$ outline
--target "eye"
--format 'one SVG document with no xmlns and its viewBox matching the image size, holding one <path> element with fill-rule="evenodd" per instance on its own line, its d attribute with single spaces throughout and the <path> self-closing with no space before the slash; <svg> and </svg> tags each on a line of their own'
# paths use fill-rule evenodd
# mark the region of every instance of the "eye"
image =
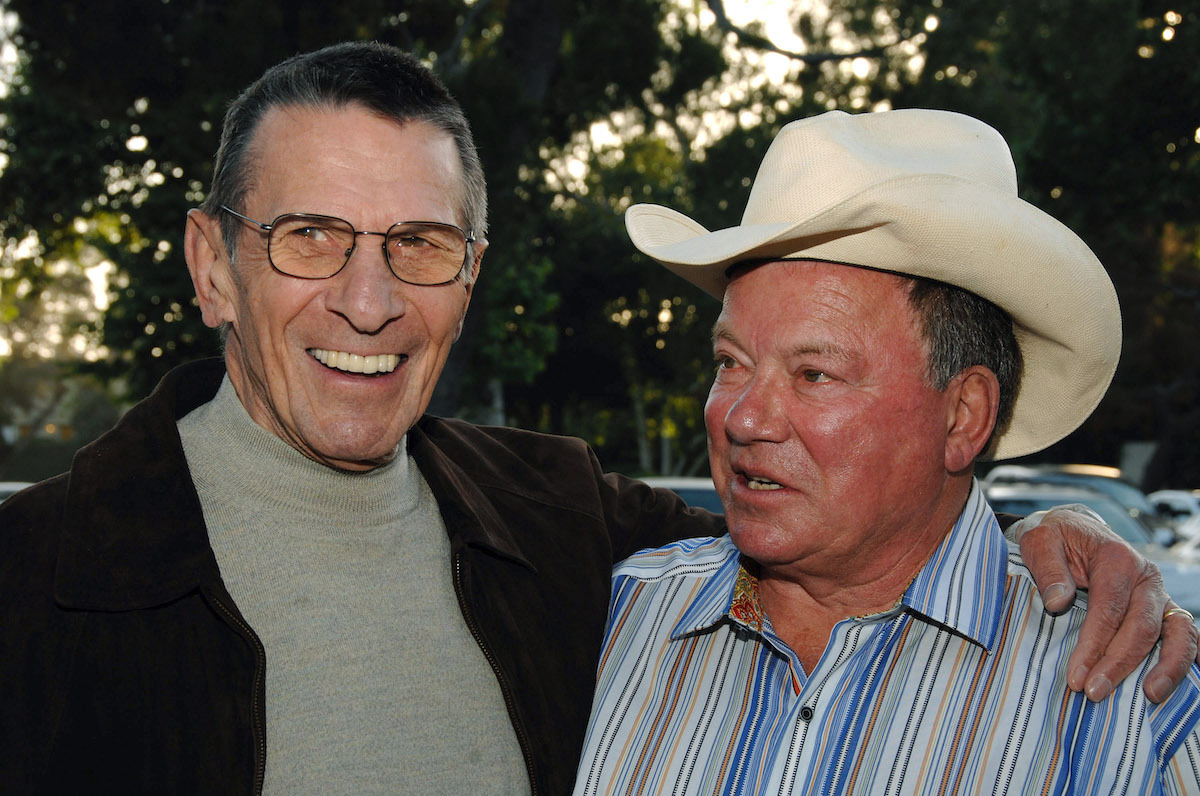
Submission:
<svg viewBox="0 0 1200 796">
<path fill-rule="evenodd" d="M 424 237 L 417 235 L 406 235 L 402 236 L 395 236 L 391 239 L 395 246 L 402 248 L 414 248 L 431 246 L 433 243 Z"/>
<path fill-rule="evenodd" d="M 717 371 L 731 369 L 737 367 L 737 362 L 731 357 L 727 355 L 717 355 L 715 358 L 715 367 Z"/>
<path fill-rule="evenodd" d="M 825 372 L 811 369 L 807 369 L 801 372 L 801 378 L 810 383 L 824 383 L 832 380 Z"/>
<path fill-rule="evenodd" d="M 305 226 L 295 230 L 290 234 L 315 242 L 325 242 L 331 239 L 329 232 L 326 228 L 318 226 Z"/>
</svg>

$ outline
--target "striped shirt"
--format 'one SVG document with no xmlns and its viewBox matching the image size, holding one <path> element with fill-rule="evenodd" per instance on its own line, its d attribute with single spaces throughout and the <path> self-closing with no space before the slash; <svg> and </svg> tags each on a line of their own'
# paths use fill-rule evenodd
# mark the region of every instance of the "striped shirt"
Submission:
<svg viewBox="0 0 1200 796">
<path fill-rule="evenodd" d="M 1196 665 L 1165 704 L 1146 701 L 1141 684 L 1157 653 L 1099 704 L 1068 690 L 1066 664 L 1084 616 L 1083 596 L 1061 617 L 1047 615 L 1017 549 L 1007 543 L 976 485 L 959 520 L 892 610 L 838 622 L 813 673 L 807 673 L 758 607 L 757 586 L 729 538 L 692 540 L 637 554 L 615 567 L 608 626 L 576 793 L 709 794 L 903 794 L 1200 793 L 1200 669 Z"/>
</svg>

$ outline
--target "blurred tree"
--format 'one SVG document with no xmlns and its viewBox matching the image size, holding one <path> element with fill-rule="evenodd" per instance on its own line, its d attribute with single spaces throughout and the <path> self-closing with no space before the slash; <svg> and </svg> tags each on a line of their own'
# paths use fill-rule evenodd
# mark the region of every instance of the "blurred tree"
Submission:
<svg viewBox="0 0 1200 796">
<path fill-rule="evenodd" d="M 661 46 L 651 88 L 550 153 L 545 187 L 553 212 L 544 219 L 553 233 L 552 289 L 561 297 L 559 344 L 546 369 L 529 388 L 509 387 L 511 416 L 520 425 L 579 434 L 593 442 L 606 464 L 632 473 L 692 473 L 708 471 L 702 411 L 713 370 L 709 334 L 720 304 L 634 251 L 625 234 L 620 215 L 634 202 L 662 203 L 688 213 L 713 229 L 737 224 L 759 162 L 779 125 L 831 107 L 870 108 L 870 86 L 853 71 L 855 60 L 879 55 L 901 41 L 895 30 L 871 30 L 870 35 L 847 39 L 840 20 L 824 17 L 811 22 L 804 52 L 792 52 L 772 44 L 761 24 L 740 28 L 731 22 L 719 1 L 671 5 L 659 24 Z M 768 66 L 779 74 L 776 80 L 768 79 Z"/>
<path fill-rule="evenodd" d="M 14 280 L 42 285 L 52 246 L 92 247 L 116 268 L 98 340 L 108 353 L 92 367 L 106 377 L 122 376 L 131 396 L 143 395 L 173 364 L 217 352 L 217 339 L 200 321 L 180 254 L 185 211 L 203 198 L 224 105 L 250 80 L 288 55 L 345 39 L 373 38 L 397 44 L 428 60 L 461 99 L 476 130 L 491 188 L 493 241 L 464 335 L 436 395 L 434 410 L 449 414 L 470 407 L 496 410 L 496 419 L 504 421 L 504 384 L 527 384 L 540 373 L 556 344 L 559 295 L 549 280 L 556 261 L 543 175 L 549 158 L 576 135 L 616 110 L 640 101 L 668 52 L 659 32 L 665 3 L 619 0 L 601 9 L 566 0 L 386 3 L 362 0 L 338 4 L 281 2 L 188 4 L 159 0 L 42 3 L 34 0 L 5 0 L 2 7 L 19 21 L 12 39 L 21 55 L 11 91 L 1 103 L 0 154 L 7 160 L 0 182 L 0 236 L 13 242 L 29 238 L 45 242 L 8 259 Z M 611 36 L 613 19 L 620 19 L 627 33 Z"/>
<path fill-rule="evenodd" d="M 1055 455 L 1111 461 L 1119 440 L 1165 434 L 1161 409 L 1178 402 L 1198 359 L 1183 342 L 1196 338 L 1198 296 L 1195 178 L 1198 74 L 1190 67 L 1200 29 L 1194 4 L 1126 0 L 985 0 L 944 9 L 941 0 L 835 1 L 793 4 L 789 44 L 762 24 L 737 25 L 719 0 L 612 0 L 600 7 L 578 0 L 348 0 L 342 3 L 137 0 L 0 0 L 20 21 L 13 38 L 20 55 L 12 90 L 0 105 L 0 233 L 5 281 L 24 286 L 0 293 L 0 319 L 15 312 L 15 290 L 27 304 L 49 285 L 47 264 L 86 250 L 115 264 L 111 304 L 95 334 L 105 356 L 93 367 L 108 377 L 123 376 L 130 396 L 143 395 L 168 367 L 217 351 L 216 336 L 201 325 L 180 253 L 184 212 L 203 197 L 223 107 L 250 80 L 287 55 L 344 39 L 377 38 L 416 52 L 442 75 L 471 118 L 491 186 L 490 247 L 465 331 L 436 394 L 433 410 L 585 436 L 601 448 L 606 463 L 629 471 L 690 472 L 704 469 L 702 408 L 711 367 L 707 333 L 719 304 L 633 252 L 619 216 L 634 201 L 668 204 L 715 228 L 736 224 L 764 149 L 782 123 L 831 108 L 862 111 L 897 105 L 960 109 L 993 123 L 1012 143 L 1025 196 L 1077 229 L 1112 270 L 1126 312 L 1126 357 L 1112 393 L 1093 420 Z M 88 335 L 90 320 L 80 317 L 74 332 Z"/>
</svg>

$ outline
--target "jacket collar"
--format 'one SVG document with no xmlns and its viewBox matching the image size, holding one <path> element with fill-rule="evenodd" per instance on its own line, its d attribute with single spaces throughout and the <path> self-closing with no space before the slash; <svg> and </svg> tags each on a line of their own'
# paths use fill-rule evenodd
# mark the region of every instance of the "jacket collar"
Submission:
<svg viewBox="0 0 1200 796">
<path fill-rule="evenodd" d="M 409 452 L 437 498 L 444 522 L 451 540 L 451 553 L 456 554 L 465 546 L 477 547 L 511 560 L 536 572 L 508 525 L 473 479 L 429 433 L 434 430 L 440 438 L 452 434 L 467 448 L 473 447 L 468 436 L 448 422 L 425 415 L 408 434 Z"/>
<path fill-rule="evenodd" d="M 206 584 L 220 584 L 219 569 L 209 541 L 198 496 L 189 474 L 175 421 L 213 398 L 226 371 L 222 360 L 212 359 L 183 365 L 168 373 L 149 397 L 128 411 L 113 429 L 77 453 L 68 478 L 54 596 L 64 607 L 95 610 L 132 610 L 165 604 Z M 466 545 L 486 550 L 533 569 L 505 522 L 468 474 L 431 440 L 427 430 L 436 427 L 442 434 L 445 422 L 426 416 L 409 434 L 409 450 L 437 499 L 456 554 Z"/>
</svg>

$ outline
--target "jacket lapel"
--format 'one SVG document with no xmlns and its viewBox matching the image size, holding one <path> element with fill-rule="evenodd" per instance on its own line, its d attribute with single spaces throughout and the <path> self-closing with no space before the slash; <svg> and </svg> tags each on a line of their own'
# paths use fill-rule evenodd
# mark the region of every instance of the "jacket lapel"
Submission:
<svg viewBox="0 0 1200 796">
<path fill-rule="evenodd" d="M 451 552 L 456 555 L 463 546 L 479 547 L 531 569 L 535 569 L 513 535 L 508 525 L 500 518 L 492 504 L 462 468 L 447 456 L 429 436 L 423 426 L 436 420 L 425 416 L 408 434 L 408 450 L 437 499 L 451 542 Z"/>
</svg>

